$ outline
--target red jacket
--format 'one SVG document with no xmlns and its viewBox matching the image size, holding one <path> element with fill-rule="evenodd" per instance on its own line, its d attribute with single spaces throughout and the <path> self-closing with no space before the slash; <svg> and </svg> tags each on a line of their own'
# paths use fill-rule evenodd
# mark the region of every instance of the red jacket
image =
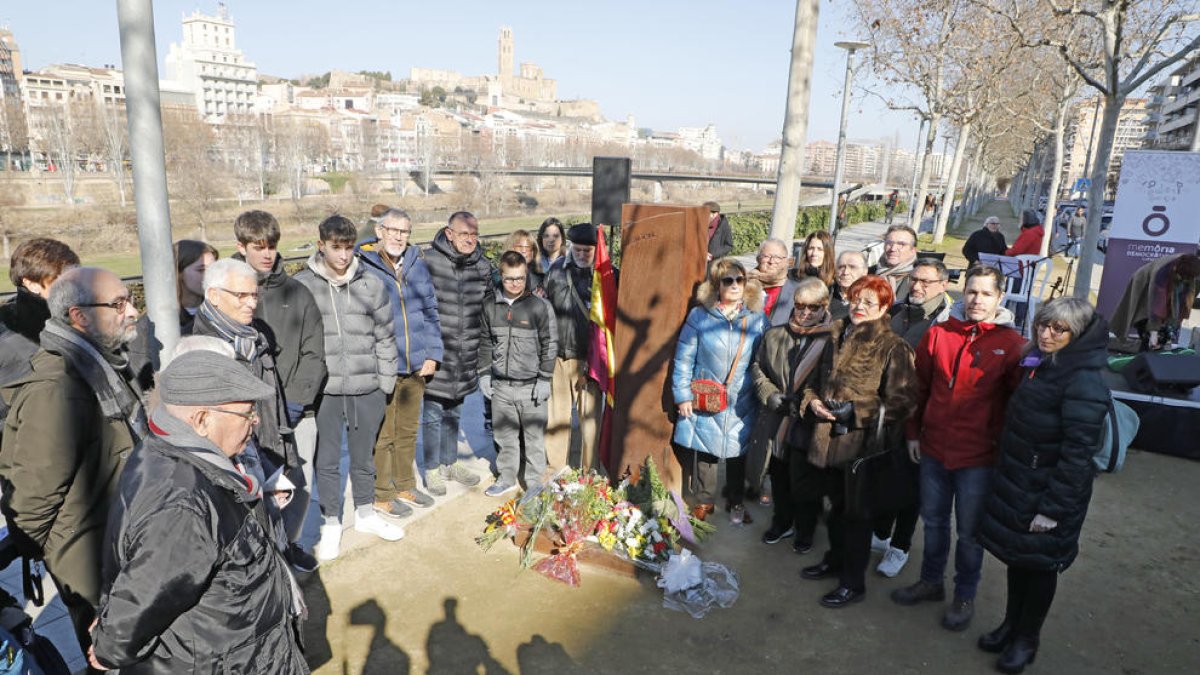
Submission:
<svg viewBox="0 0 1200 675">
<path fill-rule="evenodd" d="M 1007 249 L 1006 256 L 1015 256 L 1027 254 L 1039 254 L 1041 245 L 1045 230 L 1042 224 L 1022 229 L 1017 239 L 1012 246 Z"/>
<path fill-rule="evenodd" d="M 967 322 L 956 315 L 946 321 L 932 326 L 915 349 L 915 364 L 920 390 L 917 409 L 907 424 L 908 440 L 919 440 L 922 454 L 934 458 L 951 470 L 996 464 L 997 443 L 1003 423 L 1008 398 L 1019 383 L 1021 350 L 1025 342 L 1018 331 L 1008 326 L 982 322 Z"/>
</svg>

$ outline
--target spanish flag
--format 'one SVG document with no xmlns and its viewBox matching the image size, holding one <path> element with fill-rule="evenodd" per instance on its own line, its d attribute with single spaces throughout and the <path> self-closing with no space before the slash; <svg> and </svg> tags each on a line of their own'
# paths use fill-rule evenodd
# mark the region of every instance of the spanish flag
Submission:
<svg viewBox="0 0 1200 675">
<path fill-rule="evenodd" d="M 590 306 L 591 335 L 588 361 L 589 377 L 597 382 L 605 393 L 605 406 L 601 422 L 601 434 L 598 452 L 601 465 L 608 467 L 610 457 L 612 408 L 614 403 L 616 358 L 614 351 L 614 338 L 617 292 L 615 271 L 607 248 L 603 226 L 597 224 L 597 242 L 593 270 L 592 294 Z"/>
</svg>

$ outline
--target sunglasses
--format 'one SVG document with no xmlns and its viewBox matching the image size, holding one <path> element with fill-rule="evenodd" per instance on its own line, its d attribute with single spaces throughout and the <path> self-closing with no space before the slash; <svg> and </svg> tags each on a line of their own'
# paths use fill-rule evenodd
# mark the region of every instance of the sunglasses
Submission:
<svg viewBox="0 0 1200 675">
<path fill-rule="evenodd" d="M 817 312 L 825 308 L 825 304 L 814 304 L 796 303 L 794 306 L 796 311 L 801 311 L 806 310 L 810 312 Z"/>
<path fill-rule="evenodd" d="M 727 276 L 722 278 L 721 281 L 722 286 L 732 286 L 735 284 L 739 285 L 743 285 L 745 281 L 745 276 L 740 275 L 738 276 Z"/>
</svg>

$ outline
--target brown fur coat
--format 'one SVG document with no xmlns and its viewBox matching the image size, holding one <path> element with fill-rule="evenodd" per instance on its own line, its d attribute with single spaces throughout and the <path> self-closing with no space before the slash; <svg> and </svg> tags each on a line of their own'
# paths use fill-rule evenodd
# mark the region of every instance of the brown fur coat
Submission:
<svg viewBox="0 0 1200 675">
<path fill-rule="evenodd" d="M 854 417 L 848 434 L 831 436 L 832 425 L 824 421 L 816 421 L 808 457 L 810 462 L 819 467 L 844 465 L 856 459 L 881 453 L 903 440 L 903 424 L 915 409 L 918 389 L 912 348 L 898 335 L 891 330 L 887 316 L 881 319 L 849 327 L 837 346 L 831 345 L 827 356 L 806 388 L 802 404 L 805 412 L 813 399 L 852 401 L 854 406 Z"/>
</svg>

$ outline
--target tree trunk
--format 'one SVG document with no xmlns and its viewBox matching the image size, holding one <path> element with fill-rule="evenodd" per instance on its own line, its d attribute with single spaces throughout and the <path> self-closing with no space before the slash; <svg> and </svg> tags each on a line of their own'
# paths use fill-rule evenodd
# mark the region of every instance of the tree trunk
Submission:
<svg viewBox="0 0 1200 675">
<path fill-rule="evenodd" d="M 954 205 L 956 187 L 966 147 L 969 141 L 971 128 L 971 122 L 966 122 L 961 126 L 959 135 L 955 145 L 955 149 L 949 176 L 945 185 L 942 206 L 938 214 L 934 230 L 933 241 L 934 245 L 941 244 L 944 239 L 949 217 Z"/>
<path fill-rule="evenodd" d="M 1057 198 L 1060 187 L 1064 152 L 1064 142 L 1066 122 L 1071 103 L 1069 98 L 1064 98 L 1060 103 L 1056 114 L 1053 140 L 1054 148 L 1051 181 L 1043 223 L 1045 231 L 1040 248 L 1040 255 L 1045 256 L 1049 254 L 1051 241 L 1054 235 Z"/>
<path fill-rule="evenodd" d="M 770 235 L 788 242 L 794 239 L 804 165 L 804 147 L 806 139 L 812 71 L 813 51 L 815 46 L 820 0 L 797 0 L 782 143 Z"/>
<path fill-rule="evenodd" d="M 1088 220 L 1081 248 L 1079 264 L 1073 296 L 1086 300 L 1090 299 L 1092 273 L 1099 234 L 1108 169 L 1111 157 L 1118 120 L 1124 98 L 1115 94 L 1106 94 L 1100 134 L 1097 140 L 1091 173 L 1091 184 L 1088 194 Z"/>
<path fill-rule="evenodd" d="M 962 203 L 957 213 L 954 223 L 956 230 L 961 227 L 968 213 L 974 213 L 973 208 L 977 191 L 977 175 L 980 171 L 980 165 L 984 144 L 977 141 L 964 181 L 964 193 Z"/>
<path fill-rule="evenodd" d="M 932 176 L 932 156 L 937 138 L 937 131 L 941 116 L 938 112 L 930 115 L 929 131 L 926 137 L 923 153 L 921 159 L 921 170 L 919 183 L 914 200 L 915 207 L 913 221 L 910 225 L 913 229 L 919 231 L 924 212 L 924 204 L 929 191 L 929 186 Z"/>
</svg>

